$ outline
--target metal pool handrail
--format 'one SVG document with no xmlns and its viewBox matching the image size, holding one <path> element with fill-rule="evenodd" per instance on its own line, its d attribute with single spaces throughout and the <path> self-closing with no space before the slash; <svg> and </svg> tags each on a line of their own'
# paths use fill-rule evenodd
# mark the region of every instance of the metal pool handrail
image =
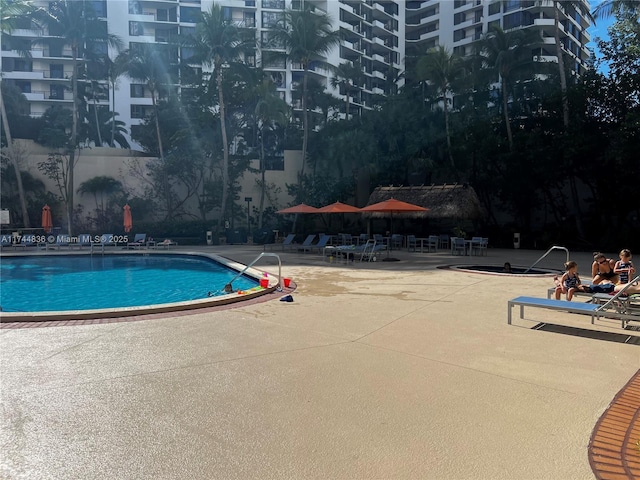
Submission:
<svg viewBox="0 0 640 480">
<path fill-rule="evenodd" d="M 277 257 L 278 261 L 278 266 L 279 270 L 278 275 L 278 289 L 280 290 L 282 289 L 281 260 L 278 254 L 271 252 L 262 252 L 240 272 L 232 278 L 232 280 L 224 286 L 225 291 L 232 291 L 233 287 L 232 286 L 233 281 L 234 281 L 242 275 L 250 268 L 260 259 L 265 256 Z"/>
<path fill-rule="evenodd" d="M 569 252 L 567 248 L 560 246 L 552 246 L 535 262 L 528 268 L 523 272 L 526 273 L 528 272 L 533 268 L 549 254 L 554 250 L 564 250 L 566 253 L 566 260 L 568 263 L 569 259 Z"/>
</svg>

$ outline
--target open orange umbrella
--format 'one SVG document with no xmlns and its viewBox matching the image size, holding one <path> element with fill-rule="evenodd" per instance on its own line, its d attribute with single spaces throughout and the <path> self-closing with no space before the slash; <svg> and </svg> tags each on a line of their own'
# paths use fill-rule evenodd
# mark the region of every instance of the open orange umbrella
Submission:
<svg viewBox="0 0 640 480">
<path fill-rule="evenodd" d="M 360 213 L 361 209 L 350 205 L 339 202 L 334 203 L 317 209 L 317 213 Z"/>
<path fill-rule="evenodd" d="M 393 214 L 398 213 L 421 212 L 428 211 L 428 208 L 405 202 L 392 198 L 390 199 L 367 206 L 360 209 L 361 212 L 372 212 L 389 213 L 391 219 L 390 234 L 393 235 Z"/>
<path fill-rule="evenodd" d="M 124 232 L 130 232 L 132 228 L 132 216 L 130 207 L 127 203 L 123 208 L 124 212 L 123 219 Z"/>
<path fill-rule="evenodd" d="M 315 213 L 319 213 L 317 208 L 302 203 L 297 205 L 280 210 L 275 213 L 279 214 L 302 214 Z"/>
<path fill-rule="evenodd" d="M 45 205 L 42 210 L 42 226 L 43 230 L 47 233 L 51 232 L 53 227 L 50 207 L 47 205 Z"/>
</svg>

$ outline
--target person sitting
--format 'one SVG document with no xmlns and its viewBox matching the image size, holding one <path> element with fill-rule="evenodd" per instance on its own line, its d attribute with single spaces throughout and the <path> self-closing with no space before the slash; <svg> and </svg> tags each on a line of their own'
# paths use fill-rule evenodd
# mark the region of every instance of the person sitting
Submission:
<svg viewBox="0 0 640 480">
<path fill-rule="evenodd" d="M 603 253 L 595 252 L 593 255 L 594 261 L 592 265 L 592 284 L 596 285 L 606 281 L 613 283 L 618 283 L 618 275 L 614 272 L 615 262 L 613 259 L 607 259 Z"/>
<path fill-rule="evenodd" d="M 566 294 L 567 301 L 571 301 L 573 296 L 576 291 L 580 290 L 581 286 L 581 281 L 577 271 L 577 263 L 574 261 L 569 261 L 565 263 L 565 272 L 556 285 L 555 296 L 556 300 L 559 300 L 562 294 Z"/>
<path fill-rule="evenodd" d="M 635 273 L 635 268 L 631 260 L 632 255 L 629 249 L 622 249 L 619 255 L 620 260 L 616 262 L 614 268 L 614 272 L 619 275 L 618 283 L 625 284 L 629 282 L 632 277 Z"/>
<path fill-rule="evenodd" d="M 505 262 L 503 268 L 502 273 L 512 273 L 512 268 L 510 262 Z"/>
</svg>

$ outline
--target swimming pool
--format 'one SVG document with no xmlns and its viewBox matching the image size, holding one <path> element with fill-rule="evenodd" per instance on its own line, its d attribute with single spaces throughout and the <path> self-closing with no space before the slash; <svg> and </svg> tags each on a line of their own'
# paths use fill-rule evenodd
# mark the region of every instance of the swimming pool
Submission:
<svg viewBox="0 0 640 480">
<path fill-rule="evenodd" d="M 0 263 L 0 304 L 4 312 L 43 312 L 129 309 L 139 307 L 195 301 L 225 295 L 224 286 L 237 275 L 237 271 L 209 257 L 196 255 L 164 254 L 153 255 L 123 254 L 119 255 L 82 255 L 3 257 Z M 257 279 L 242 275 L 233 281 L 234 290 L 250 290 L 258 285 Z"/>
</svg>

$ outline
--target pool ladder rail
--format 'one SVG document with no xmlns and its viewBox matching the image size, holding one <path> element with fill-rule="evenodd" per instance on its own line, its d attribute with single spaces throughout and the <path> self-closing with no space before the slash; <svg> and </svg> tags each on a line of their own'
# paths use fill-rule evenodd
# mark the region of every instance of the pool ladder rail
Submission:
<svg viewBox="0 0 640 480">
<path fill-rule="evenodd" d="M 282 278 L 281 269 L 282 263 L 280 258 L 278 254 L 271 252 L 262 252 L 251 262 L 241 271 L 237 274 L 225 285 L 224 290 L 227 293 L 231 293 L 233 290 L 232 283 L 238 278 L 242 275 L 262 258 L 268 256 L 277 258 L 278 262 L 278 283 L 276 289 L 278 291 L 282 291 Z"/>
<path fill-rule="evenodd" d="M 532 269 L 540 262 L 549 255 L 552 251 L 557 250 L 561 250 L 566 252 L 566 262 L 570 261 L 569 260 L 569 252 L 567 248 L 566 247 L 558 246 L 552 246 L 537 260 L 528 268 L 523 272 L 526 274 Z"/>
</svg>

